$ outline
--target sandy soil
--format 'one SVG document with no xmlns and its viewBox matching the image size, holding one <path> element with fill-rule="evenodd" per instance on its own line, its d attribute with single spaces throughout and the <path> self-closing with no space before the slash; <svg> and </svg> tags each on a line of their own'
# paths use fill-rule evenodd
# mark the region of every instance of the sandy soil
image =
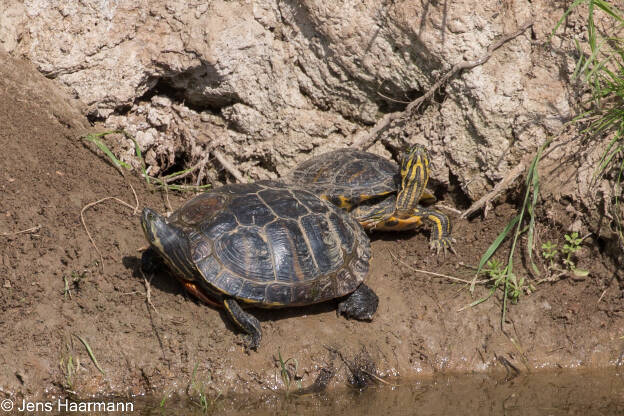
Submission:
<svg viewBox="0 0 624 416">
<path fill-rule="evenodd" d="M 480 286 L 472 297 L 464 284 L 415 271 L 420 269 L 470 280 L 474 271 L 462 265 L 473 265 L 514 213 L 512 205 L 498 205 L 486 220 L 454 221 L 457 256 L 437 257 L 427 249 L 428 232 L 373 235 L 373 258 L 368 283 L 380 296 L 380 307 L 372 323 L 349 321 L 335 314 L 335 302 L 304 308 L 256 312 L 265 332 L 258 352 L 245 353 L 242 338 L 220 312 L 193 300 L 166 271 L 152 278 L 149 292 L 138 268 L 141 249 L 145 244 L 136 212 L 111 199 L 87 209 L 85 220 L 103 257 L 103 265 L 81 224 L 80 211 L 86 204 L 112 196 L 135 206 L 132 185 L 138 197 L 138 207 L 148 206 L 166 212 L 166 197 L 129 173 L 125 179 L 116 169 L 79 139 L 86 123 L 51 82 L 39 76 L 28 64 L 17 62 L 0 69 L 0 192 L 0 396 L 21 397 L 75 394 L 79 396 L 184 393 L 192 380 L 203 383 L 209 395 L 285 388 L 278 372 L 277 354 L 290 361 L 291 371 L 304 386 L 312 383 L 322 366 L 337 368 L 331 386 L 344 385 L 349 375 L 345 366 L 329 349 L 339 350 L 347 360 L 366 349 L 381 377 L 421 377 L 441 372 L 480 372 L 502 367 L 505 360 L 524 372 L 539 368 L 615 366 L 620 361 L 624 323 L 621 300 L 610 261 L 602 256 L 598 247 L 587 244 L 579 254 L 579 267 L 591 270 L 590 277 L 579 279 L 565 278 L 537 285 L 533 294 L 521 296 L 519 304 L 510 305 L 504 332 L 500 330 L 501 293 L 474 308 L 460 309 L 490 290 Z M 562 239 L 563 232 L 549 225 L 539 225 L 539 241 Z M 173 209 L 191 195 L 168 194 Z M 79 337 L 88 343 L 102 370 L 98 371 Z M 516 264 L 518 275 L 526 275 L 521 264 Z"/>
</svg>

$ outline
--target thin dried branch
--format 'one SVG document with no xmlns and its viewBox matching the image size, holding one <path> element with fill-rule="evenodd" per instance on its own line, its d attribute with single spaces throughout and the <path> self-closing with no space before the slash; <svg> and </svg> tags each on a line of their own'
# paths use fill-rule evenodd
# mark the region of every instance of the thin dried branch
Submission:
<svg viewBox="0 0 624 416">
<path fill-rule="evenodd" d="M 132 206 L 124 201 L 116 197 L 106 197 L 97 201 L 89 203 L 82 208 L 80 214 L 81 222 L 84 228 L 91 243 L 97 252 L 100 258 L 100 264 L 102 272 L 104 271 L 104 267 L 103 256 L 100 251 L 87 227 L 84 216 L 84 212 L 88 209 L 96 205 L 109 200 L 113 200 L 133 210 L 133 213 L 137 214 L 139 203 L 137 197 L 136 202 L 136 206 Z M 136 199 L 136 192 L 135 197 Z"/>
<path fill-rule="evenodd" d="M 492 200 L 493 200 L 510 186 L 516 179 L 519 176 L 523 173 L 526 167 L 525 162 L 521 162 L 516 166 L 494 187 L 494 189 L 474 203 L 460 215 L 460 218 L 464 219 L 483 207 L 485 206 L 484 211 L 484 218 L 486 217 Z"/>
<path fill-rule="evenodd" d="M 185 172 L 178 175 L 172 176 L 166 178 L 160 179 L 163 182 L 167 184 L 186 177 L 190 175 L 196 171 L 197 170 L 203 167 L 203 165 L 207 162 L 207 158 L 205 157 L 204 157 L 197 163 Z"/>
<path fill-rule="evenodd" d="M 404 117 L 408 117 L 422 105 L 425 101 L 430 99 L 438 89 L 448 81 L 452 77 L 464 70 L 473 68 L 477 66 L 482 65 L 488 61 L 494 52 L 504 44 L 520 35 L 528 28 L 534 24 L 531 20 L 523 25 L 516 31 L 509 35 L 503 37 L 491 45 L 485 55 L 474 61 L 465 61 L 455 65 L 451 70 L 437 81 L 424 95 L 413 101 L 401 112 L 389 113 L 380 119 L 370 131 L 358 133 L 355 138 L 351 147 L 365 150 L 372 146 L 379 137 L 380 133 L 389 127 L 390 123 L 395 120 Z"/>
<path fill-rule="evenodd" d="M 41 227 L 41 225 L 37 225 L 30 228 L 23 230 L 15 232 L 8 232 L 0 233 L 0 236 L 10 237 L 22 234 L 33 234 L 39 231 Z"/>
<path fill-rule="evenodd" d="M 452 281 L 468 284 L 472 283 L 472 281 L 451 276 L 419 269 L 417 269 L 406 263 L 392 253 L 392 252 L 388 251 L 392 258 L 396 261 L 400 263 L 414 272 L 420 273 L 431 276 L 443 278 Z M 480 280 L 475 283 L 478 284 L 484 284 L 488 282 L 488 280 Z"/>
<path fill-rule="evenodd" d="M 247 183 L 247 181 L 233 164 L 219 151 L 215 149 L 216 150 L 212 150 L 212 153 L 225 170 L 229 172 L 239 183 Z"/>
<path fill-rule="evenodd" d="M 153 277 L 151 275 L 149 280 L 144 276 L 142 270 L 141 273 L 144 281 L 144 285 L 146 290 L 146 301 L 147 305 L 152 307 L 155 312 L 160 315 L 160 313 L 156 308 L 152 302 L 151 297 L 151 281 Z"/>
</svg>

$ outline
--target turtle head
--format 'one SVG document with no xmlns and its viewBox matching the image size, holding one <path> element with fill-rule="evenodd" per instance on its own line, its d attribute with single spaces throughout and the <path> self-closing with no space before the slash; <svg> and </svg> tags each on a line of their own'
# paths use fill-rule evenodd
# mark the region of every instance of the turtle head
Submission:
<svg viewBox="0 0 624 416">
<path fill-rule="evenodd" d="M 401 184 L 397 196 L 396 207 L 397 213 L 402 213 L 412 211 L 418 204 L 426 187 L 430 174 L 429 160 L 430 160 L 428 152 L 422 145 L 416 144 L 411 147 L 404 155 L 401 162 Z"/>
<path fill-rule="evenodd" d="M 180 228 L 168 223 L 166 219 L 150 208 L 144 208 L 141 215 L 141 224 L 146 238 L 151 246 L 179 276 L 189 280 L 193 280 L 193 271 L 195 268 L 189 258 L 189 245 L 187 236 Z"/>
<path fill-rule="evenodd" d="M 161 252 L 162 242 L 162 237 L 168 233 L 169 227 L 164 218 L 152 209 L 146 207 L 143 209 L 141 217 L 141 223 L 145 236 L 149 243 Z"/>
</svg>

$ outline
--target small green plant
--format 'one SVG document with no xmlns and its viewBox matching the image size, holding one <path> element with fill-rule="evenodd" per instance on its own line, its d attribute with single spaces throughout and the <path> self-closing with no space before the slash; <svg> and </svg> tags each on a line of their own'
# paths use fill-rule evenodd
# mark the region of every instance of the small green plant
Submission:
<svg viewBox="0 0 624 416">
<path fill-rule="evenodd" d="M 73 358 L 71 354 L 69 354 L 66 363 L 64 359 L 61 359 L 60 363 L 61 369 L 65 375 L 65 387 L 69 390 L 71 390 L 73 386 L 73 377 L 76 371 L 77 367 L 74 363 Z"/>
<path fill-rule="evenodd" d="M 571 272 L 578 277 L 584 277 L 588 275 L 590 271 L 579 269 L 577 268 L 574 258 L 575 253 L 580 249 L 583 239 L 579 237 L 578 232 L 573 232 L 570 234 L 565 234 L 564 238 L 566 241 L 563 246 L 560 253 L 558 249 L 558 245 L 550 241 L 542 244 L 542 256 L 549 263 L 547 268 L 549 272 L 558 272 L 560 276 L 565 274 Z"/>
<path fill-rule="evenodd" d="M 77 286 L 78 286 L 82 280 L 86 277 L 87 271 L 85 270 L 81 272 L 75 271 L 75 270 L 71 272 L 72 283 Z"/>
<path fill-rule="evenodd" d="M 71 291 L 73 286 L 74 289 L 79 289 L 79 286 L 82 280 L 86 278 L 87 270 L 80 272 L 74 270 L 71 273 L 70 278 L 63 274 L 64 287 L 62 293 L 65 298 L 69 297 L 71 300 L 72 296 Z"/>
<path fill-rule="evenodd" d="M 572 257 L 575 253 L 579 250 L 582 243 L 583 239 L 579 237 L 577 232 L 573 232 L 573 233 L 569 235 L 567 233 L 564 237 L 567 242 L 563 244 L 562 253 L 566 256 L 563 260 L 564 265 L 571 271 L 576 275 L 582 277 L 587 276 L 589 272 L 585 270 L 577 269 Z"/>
<path fill-rule="evenodd" d="M 548 270 L 553 270 L 555 267 L 555 260 L 558 254 L 557 245 L 553 243 L 550 240 L 542 244 L 542 254 L 543 258 L 549 262 Z"/>
<path fill-rule="evenodd" d="M 500 261 L 496 259 L 492 259 L 487 262 L 486 266 L 483 271 L 492 282 L 494 286 L 498 286 L 504 282 L 505 274 L 504 270 Z"/>
<path fill-rule="evenodd" d="M 282 382 L 286 388 L 286 395 L 288 398 L 290 391 L 290 387 L 293 380 L 297 381 L 298 388 L 301 388 L 301 384 L 300 379 L 297 375 L 298 369 L 298 363 L 296 359 L 291 357 L 286 360 L 282 358 L 280 349 L 278 349 L 278 362 L 280 371 L 280 375 Z M 294 368 L 291 370 L 288 368 L 289 362 Z"/>
<path fill-rule="evenodd" d="M 129 170 L 132 168 L 129 164 L 117 158 L 107 145 L 100 138 L 112 134 L 121 134 L 134 143 L 135 155 L 141 167 L 141 175 L 146 181 L 148 185 L 153 181 L 158 188 L 168 190 L 173 190 L 181 192 L 201 192 L 212 187 L 212 184 L 196 185 L 172 184 L 173 181 L 184 178 L 194 171 L 195 167 L 172 173 L 160 178 L 149 176 L 146 169 L 146 164 L 139 146 L 135 138 L 124 129 L 87 134 L 83 139 L 94 144 L 106 155 L 113 166 L 125 177 L 125 173 L 124 169 Z"/>
<path fill-rule="evenodd" d="M 514 303 L 517 303 L 521 294 L 528 289 L 524 285 L 526 279 L 522 278 L 518 279 L 514 273 L 508 271 L 507 267 L 503 267 L 503 263 L 496 259 L 493 259 L 488 261 L 486 265 L 482 270 L 492 285 L 490 293 L 487 297 L 480 300 L 481 302 L 484 301 L 492 295 L 499 287 L 508 285 L 508 289 L 506 292 L 506 297 Z"/>
<path fill-rule="evenodd" d="M 218 392 L 217 396 L 213 399 L 210 399 L 206 393 L 205 388 L 205 382 L 197 380 L 196 376 L 197 374 L 198 364 L 195 364 L 189 385 L 187 389 L 187 394 L 189 395 L 191 402 L 197 406 L 201 409 L 202 413 L 206 414 L 213 407 L 220 396 L 222 392 Z M 161 407 L 163 406 L 166 398 L 166 395 L 161 402 Z M 194 398 L 191 392 L 193 391 L 197 394 L 197 398 Z M 209 376 L 208 381 L 209 383 L 211 380 L 211 376 Z"/>
<path fill-rule="evenodd" d="M 66 275 L 63 275 L 64 284 L 64 288 L 62 292 L 62 293 L 64 297 L 65 298 L 69 297 L 71 300 L 72 296 L 70 291 L 69 282 Z"/>
<path fill-rule="evenodd" d="M 128 164 L 118 159 L 108 147 L 101 141 L 100 137 L 104 137 L 109 134 L 124 133 L 123 131 L 116 130 L 112 131 L 107 131 L 99 133 L 93 133 L 87 134 L 84 138 L 85 140 L 95 144 L 109 159 L 115 168 L 119 170 L 124 176 L 124 172 L 122 168 L 128 169 L 132 168 Z"/>
</svg>

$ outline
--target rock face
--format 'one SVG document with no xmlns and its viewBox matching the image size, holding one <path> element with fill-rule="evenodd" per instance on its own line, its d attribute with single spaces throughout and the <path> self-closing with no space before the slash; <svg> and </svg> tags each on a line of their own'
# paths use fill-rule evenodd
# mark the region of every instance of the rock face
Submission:
<svg viewBox="0 0 624 416">
<path fill-rule="evenodd" d="M 112 1 L 90 0 L 79 2 L 4 0 L 0 6 L 0 47 L 12 54 L 29 58 L 47 77 L 59 80 L 87 105 L 89 116 L 112 128 L 122 127 L 137 138 L 153 176 L 176 167 L 200 166 L 198 181 L 224 182 L 228 178 L 210 152 L 219 148 L 249 179 L 277 178 L 306 157 L 350 144 L 354 133 L 375 123 L 385 113 L 403 110 L 406 104 L 428 90 L 436 80 L 458 62 L 484 57 L 490 44 L 537 16 L 534 26 L 496 51 L 488 62 L 456 76 L 437 96 L 437 104 L 428 106 L 418 118 L 394 123 L 383 135 L 374 152 L 395 152 L 407 142 L 422 142 L 431 147 L 435 165 L 434 178 L 439 184 L 457 183 L 471 200 L 483 195 L 512 168 L 571 117 L 571 99 L 565 76 L 574 67 L 569 40 L 555 38 L 554 43 L 564 47 L 555 52 L 546 39 L 563 11 L 550 1 L 511 0 L 502 9 L 499 1 L 424 2 L 413 0 L 396 3 L 372 1 L 275 0 L 190 2 L 186 1 Z M 138 167 L 133 144 L 119 136 L 126 151 L 121 157 Z"/>
</svg>

